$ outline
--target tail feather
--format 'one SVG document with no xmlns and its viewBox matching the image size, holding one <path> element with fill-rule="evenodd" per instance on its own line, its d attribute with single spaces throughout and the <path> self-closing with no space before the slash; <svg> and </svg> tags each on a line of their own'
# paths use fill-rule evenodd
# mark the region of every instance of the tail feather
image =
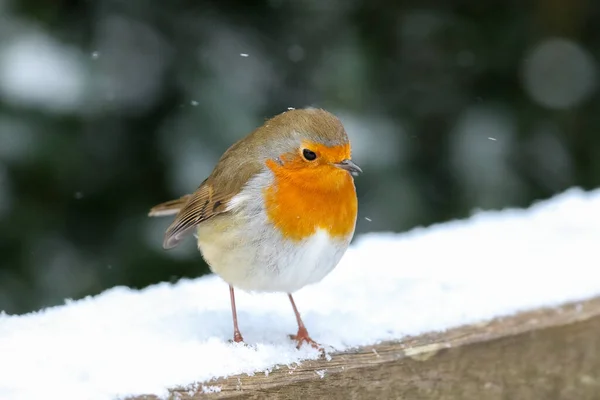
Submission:
<svg viewBox="0 0 600 400">
<path fill-rule="evenodd" d="M 177 214 L 180 210 L 186 204 L 189 199 L 191 195 L 188 194 L 178 199 L 172 200 L 158 204 L 150 209 L 148 216 L 153 217 L 159 217 L 173 215 Z"/>
</svg>

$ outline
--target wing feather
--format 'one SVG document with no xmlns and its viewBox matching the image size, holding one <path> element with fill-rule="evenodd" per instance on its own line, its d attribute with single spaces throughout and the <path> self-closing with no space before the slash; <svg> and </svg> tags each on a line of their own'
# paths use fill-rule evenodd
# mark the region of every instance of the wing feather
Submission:
<svg viewBox="0 0 600 400">
<path fill-rule="evenodd" d="M 205 182 L 191 195 L 185 204 L 179 211 L 174 221 L 166 231 L 163 246 L 166 250 L 177 246 L 184 237 L 187 234 L 202 222 L 226 211 L 226 205 L 232 196 L 230 193 L 217 194 L 210 183 Z"/>
<path fill-rule="evenodd" d="M 177 246 L 186 235 L 196 228 L 200 223 L 220 214 L 226 213 L 229 203 L 234 196 L 238 194 L 249 179 L 264 168 L 264 162 L 257 156 L 258 146 L 253 152 L 252 147 L 242 141 L 238 141 L 225 152 L 210 176 L 201 183 L 194 193 L 186 195 L 178 199 L 160 204 L 151 209 L 149 216 L 171 215 L 176 214 L 174 221 L 166 231 L 163 243 L 165 250 Z"/>
</svg>

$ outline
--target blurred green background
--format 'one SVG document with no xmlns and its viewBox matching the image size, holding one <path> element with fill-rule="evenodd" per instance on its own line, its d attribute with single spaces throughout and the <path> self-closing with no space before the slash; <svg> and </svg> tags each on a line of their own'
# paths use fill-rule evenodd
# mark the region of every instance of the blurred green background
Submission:
<svg viewBox="0 0 600 400">
<path fill-rule="evenodd" d="M 600 2 L 578 0 L 502 1 L 281 0 L 252 1 L 0 0 L 0 310 L 19 314 L 122 285 L 140 288 L 153 283 L 208 273 L 192 239 L 168 253 L 161 248 L 164 230 L 172 218 L 150 219 L 145 216 L 150 206 L 192 191 L 209 173 L 223 150 L 268 118 L 290 107 L 319 106 L 335 113 L 343 121 L 354 144 L 354 158 L 366 173 L 357 179 L 360 207 L 357 234 L 372 231 L 405 231 L 415 227 L 468 216 L 474 210 L 528 205 L 576 185 L 590 190 L 600 184 L 600 105 L 597 88 L 600 53 Z"/>
</svg>

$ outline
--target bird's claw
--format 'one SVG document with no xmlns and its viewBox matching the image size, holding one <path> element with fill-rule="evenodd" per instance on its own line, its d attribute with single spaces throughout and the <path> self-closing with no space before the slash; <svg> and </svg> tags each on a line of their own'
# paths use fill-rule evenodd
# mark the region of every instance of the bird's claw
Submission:
<svg viewBox="0 0 600 400">
<path fill-rule="evenodd" d="M 244 340 L 240 332 L 234 332 L 234 334 L 233 339 L 229 339 L 229 343 L 240 343 L 245 346 L 248 346 L 248 344 L 244 342 Z"/>
<path fill-rule="evenodd" d="M 312 347 L 318 350 L 324 354 L 324 350 L 322 346 L 311 338 L 308 334 L 306 328 L 300 327 L 296 335 L 290 334 L 289 338 L 297 342 L 296 349 L 300 349 L 304 343 L 308 344 Z"/>
</svg>

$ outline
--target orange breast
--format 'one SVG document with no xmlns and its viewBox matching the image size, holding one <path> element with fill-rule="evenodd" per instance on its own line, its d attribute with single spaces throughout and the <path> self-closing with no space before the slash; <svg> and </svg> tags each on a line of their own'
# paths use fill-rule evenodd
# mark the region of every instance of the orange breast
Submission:
<svg viewBox="0 0 600 400">
<path fill-rule="evenodd" d="M 355 227 L 358 206 L 355 187 L 352 177 L 347 172 L 334 167 L 318 169 L 290 170 L 284 168 L 274 162 L 270 161 L 266 164 L 274 172 L 275 184 L 264 192 L 266 209 L 269 219 L 281 232 L 285 238 L 299 241 L 313 234 L 319 229 L 326 230 L 332 237 L 344 239 L 352 233 Z"/>
</svg>

